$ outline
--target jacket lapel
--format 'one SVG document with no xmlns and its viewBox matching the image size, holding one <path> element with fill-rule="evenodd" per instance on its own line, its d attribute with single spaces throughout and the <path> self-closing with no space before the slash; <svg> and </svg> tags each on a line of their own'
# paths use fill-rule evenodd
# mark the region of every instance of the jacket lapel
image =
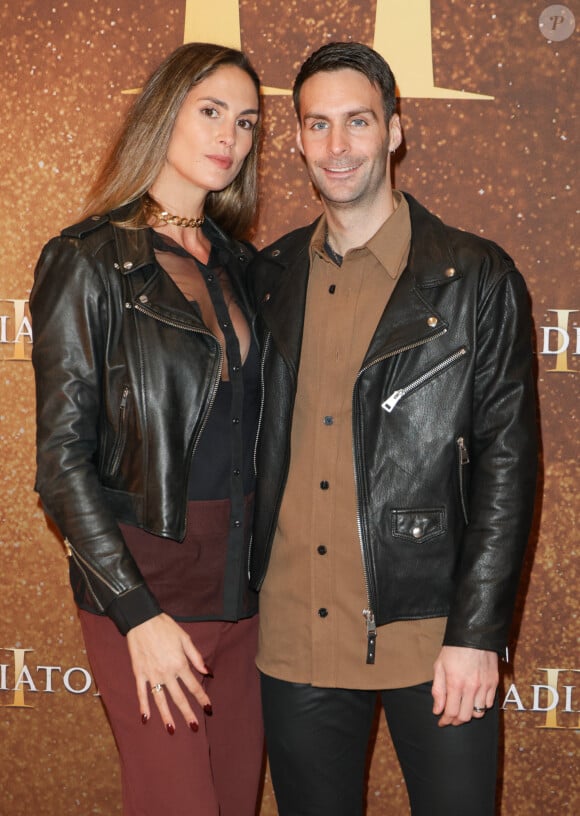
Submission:
<svg viewBox="0 0 580 816">
<path fill-rule="evenodd" d="M 446 332 L 449 326 L 448 319 L 437 311 L 424 294 L 427 290 L 446 285 L 461 276 L 453 267 L 453 258 L 443 224 L 409 195 L 405 194 L 409 205 L 411 221 L 411 244 L 407 266 L 400 278 L 380 320 L 367 352 L 362 367 L 372 364 L 373 360 L 392 355 L 414 347 Z M 448 275 L 451 268 L 455 274 Z"/>
<path fill-rule="evenodd" d="M 115 233 L 116 248 L 120 271 L 130 282 L 131 289 L 134 293 L 134 300 L 155 314 L 159 319 L 179 324 L 188 329 L 205 329 L 205 325 L 191 308 L 186 299 L 170 277 L 162 272 L 156 263 L 152 239 L 149 230 L 133 230 L 116 228 Z M 213 245 L 217 246 L 219 253 L 223 252 L 233 287 L 247 317 L 251 320 L 252 312 L 241 277 L 242 267 L 249 261 L 248 248 L 243 244 L 227 237 L 210 219 L 206 219 L 207 226 L 204 228 Z"/>
<path fill-rule="evenodd" d="M 406 195 L 410 207 L 412 234 L 408 264 L 399 281 L 383 313 L 364 359 L 362 368 L 374 361 L 414 347 L 446 332 L 449 325 L 447 318 L 437 311 L 426 296 L 426 291 L 447 285 L 461 276 L 459 269 L 454 276 L 447 275 L 454 263 L 445 226 L 414 199 Z M 288 234 L 263 252 L 259 261 L 257 290 L 260 313 L 275 344 L 296 377 L 299 365 L 309 273 L 309 245 L 316 223 Z M 283 257 L 283 264 L 276 259 Z"/>
<path fill-rule="evenodd" d="M 297 378 L 303 332 L 305 311 L 309 274 L 309 250 L 310 240 L 315 224 L 301 230 L 300 240 L 292 240 L 288 251 L 281 252 L 284 239 L 263 253 L 262 260 L 268 264 L 259 293 L 260 302 L 258 306 L 260 314 L 278 350 L 282 355 L 293 374 Z M 275 260 L 281 253 L 284 257 L 284 266 Z"/>
<path fill-rule="evenodd" d="M 384 358 L 415 347 L 447 331 L 447 322 L 421 296 L 417 289 L 412 269 L 408 266 L 403 273 L 383 313 L 363 361 L 362 368 L 366 367 L 379 358 Z"/>
</svg>

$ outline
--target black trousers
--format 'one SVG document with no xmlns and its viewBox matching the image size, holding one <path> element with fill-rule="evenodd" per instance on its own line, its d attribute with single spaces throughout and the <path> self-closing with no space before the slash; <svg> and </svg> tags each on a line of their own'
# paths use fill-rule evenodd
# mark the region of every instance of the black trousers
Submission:
<svg viewBox="0 0 580 816">
<path fill-rule="evenodd" d="M 271 774 L 280 816 L 359 816 L 363 813 L 365 764 L 377 693 L 381 693 L 382 703 L 393 742 L 405 779 L 413 816 L 493 816 L 495 798 L 499 710 L 498 703 L 481 718 L 459 726 L 438 727 L 438 718 L 432 714 L 431 683 L 383 692 L 322 688 L 286 682 L 261 674 L 263 712 Z"/>
</svg>

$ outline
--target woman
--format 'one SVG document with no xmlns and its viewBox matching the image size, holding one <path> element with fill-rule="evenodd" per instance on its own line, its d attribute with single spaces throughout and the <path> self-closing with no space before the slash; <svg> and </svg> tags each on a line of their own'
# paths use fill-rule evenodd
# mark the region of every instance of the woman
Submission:
<svg viewBox="0 0 580 816">
<path fill-rule="evenodd" d="M 120 751 L 125 814 L 250 816 L 254 814 L 262 759 L 262 736 L 256 668 L 256 597 L 247 588 L 247 557 L 254 481 L 252 455 L 257 427 L 258 355 L 251 329 L 251 315 L 243 284 L 251 249 L 240 241 L 255 215 L 259 113 L 259 79 L 243 53 L 216 45 L 190 43 L 173 52 L 151 77 L 127 118 L 89 195 L 86 219 L 46 244 L 38 264 L 31 303 L 35 340 L 33 360 L 37 386 L 38 491 L 46 509 L 59 526 L 68 548 L 71 581 L 91 665 Z"/>
</svg>

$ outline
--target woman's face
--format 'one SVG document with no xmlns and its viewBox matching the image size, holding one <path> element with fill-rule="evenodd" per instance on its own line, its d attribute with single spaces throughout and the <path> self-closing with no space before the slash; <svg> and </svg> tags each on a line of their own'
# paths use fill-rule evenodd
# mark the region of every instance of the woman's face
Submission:
<svg viewBox="0 0 580 816">
<path fill-rule="evenodd" d="M 208 192 L 224 189 L 235 179 L 252 146 L 253 131 L 257 124 L 259 113 L 259 100 L 253 81 L 245 71 L 233 65 L 225 65 L 193 87 L 186 97 L 177 117 L 170 140 L 164 167 L 160 175 L 165 183 L 176 184 L 182 188 L 190 185 Z"/>
</svg>

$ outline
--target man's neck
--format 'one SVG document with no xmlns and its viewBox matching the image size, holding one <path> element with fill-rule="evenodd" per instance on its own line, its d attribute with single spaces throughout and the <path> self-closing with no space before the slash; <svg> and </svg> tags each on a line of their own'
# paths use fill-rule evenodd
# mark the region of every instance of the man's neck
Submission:
<svg viewBox="0 0 580 816">
<path fill-rule="evenodd" d="M 342 256 L 350 249 L 364 245 L 379 229 L 395 210 L 395 203 L 391 187 L 380 200 L 375 199 L 370 206 L 352 205 L 348 206 L 340 205 L 323 200 L 323 206 L 327 223 L 327 240 L 335 252 Z"/>
</svg>

